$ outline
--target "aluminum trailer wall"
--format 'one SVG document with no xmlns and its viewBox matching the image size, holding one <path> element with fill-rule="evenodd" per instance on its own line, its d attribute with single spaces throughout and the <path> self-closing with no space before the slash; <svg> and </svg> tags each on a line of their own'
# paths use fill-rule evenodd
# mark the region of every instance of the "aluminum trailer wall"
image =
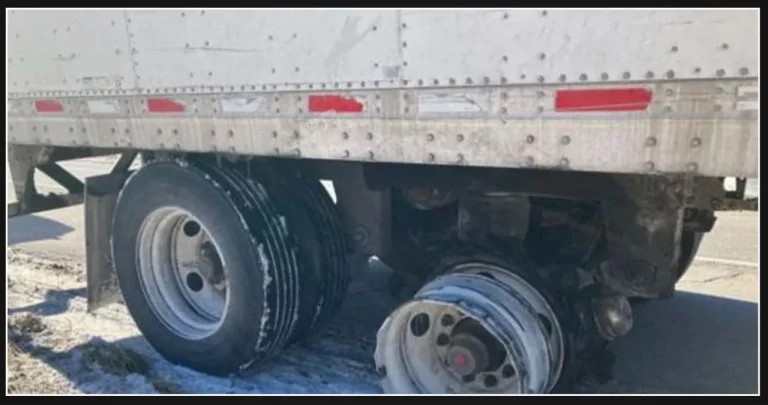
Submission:
<svg viewBox="0 0 768 405">
<path fill-rule="evenodd" d="M 189 151 L 361 161 L 505 167 L 535 167 L 622 173 L 691 173 L 699 175 L 753 177 L 757 175 L 757 134 L 758 10 L 559 10 L 445 10 L 14 10 L 9 17 L 10 142 L 19 144 Z"/>
</svg>

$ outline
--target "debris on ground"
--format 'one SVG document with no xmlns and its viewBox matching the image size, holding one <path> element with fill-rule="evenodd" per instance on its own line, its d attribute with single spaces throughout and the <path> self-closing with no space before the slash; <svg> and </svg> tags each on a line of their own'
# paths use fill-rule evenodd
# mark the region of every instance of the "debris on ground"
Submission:
<svg viewBox="0 0 768 405">
<path fill-rule="evenodd" d="M 31 314 L 26 314 L 22 316 L 14 318 L 9 322 L 9 328 L 17 334 L 21 336 L 27 336 L 31 334 L 40 333 L 45 330 L 45 325 L 39 317 Z"/>
</svg>

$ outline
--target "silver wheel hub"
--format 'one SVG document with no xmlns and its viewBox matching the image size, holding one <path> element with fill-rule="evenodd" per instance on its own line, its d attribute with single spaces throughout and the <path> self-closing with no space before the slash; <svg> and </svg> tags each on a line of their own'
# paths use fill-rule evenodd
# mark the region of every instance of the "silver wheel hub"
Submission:
<svg viewBox="0 0 768 405">
<path fill-rule="evenodd" d="M 375 359 L 380 370 L 384 370 L 382 385 L 387 393 L 544 393 L 550 391 L 559 377 L 563 360 L 563 338 L 557 318 L 544 297 L 522 278 L 498 267 L 478 263 L 462 265 L 422 287 L 412 300 L 398 307 L 384 323 L 378 332 Z"/>
<path fill-rule="evenodd" d="M 218 248 L 207 230 L 198 219 L 182 209 L 173 207 L 164 207 L 153 212 L 145 219 L 138 236 L 137 243 L 139 276 L 146 298 L 152 310 L 167 327 L 182 337 L 193 340 L 204 338 L 214 333 L 219 327 L 224 316 L 228 301 L 226 272 Z"/>
<path fill-rule="evenodd" d="M 487 368 L 489 361 L 489 356 L 488 351 L 484 344 L 478 338 L 468 334 L 460 334 L 454 338 L 446 353 L 446 361 L 454 372 L 463 377 L 473 375 Z"/>
</svg>

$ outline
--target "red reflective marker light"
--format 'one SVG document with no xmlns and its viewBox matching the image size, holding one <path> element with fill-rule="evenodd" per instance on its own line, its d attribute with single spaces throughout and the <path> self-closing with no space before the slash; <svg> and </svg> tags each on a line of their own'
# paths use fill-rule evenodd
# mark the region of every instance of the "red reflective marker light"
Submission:
<svg viewBox="0 0 768 405">
<path fill-rule="evenodd" d="M 151 98 L 147 100 L 147 110 L 151 113 L 161 113 L 184 112 L 186 107 L 182 103 L 175 101 L 171 99 L 163 98 Z"/>
<path fill-rule="evenodd" d="M 308 97 L 308 108 L 309 112 L 326 112 L 349 113 L 359 113 L 363 111 L 363 104 L 353 98 L 340 96 L 341 95 L 314 95 Z"/>
<path fill-rule="evenodd" d="M 619 89 L 561 90 L 556 92 L 555 99 L 555 112 L 615 112 L 638 111 L 646 111 L 652 99 L 652 92 L 644 88 L 623 88 Z"/>
<path fill-rule="evenodd" d="M 34 104 L 36 112 L 41 113 L 50 113 L 63 112 L 64 108 L 62 104 L 55 100 L 36 100 Z"/>
</svg>

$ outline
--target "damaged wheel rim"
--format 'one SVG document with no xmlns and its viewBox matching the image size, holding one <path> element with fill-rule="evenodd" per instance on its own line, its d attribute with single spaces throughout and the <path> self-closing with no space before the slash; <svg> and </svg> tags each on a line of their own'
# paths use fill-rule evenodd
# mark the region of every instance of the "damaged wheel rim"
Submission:
<svg viewBox="0 0 768 405">
<path fill-rule="evenodd" d="M 563 338 L 559 323 L 551 307 L 540 293 L 522 278 L 499 267 L 478 263 L 461 265 L 426 285 L 416 293 L 415 298 L 396 309 L 384 323 L 378 333 L 375 360 L 382 375 L 384 391 L 392 393 L 544 393 L 550 391 L 558 380 L 563 362 Z"/>
<path fill-rule="evenodd" d="M 152 310 L 165 325 L 179 335 L 192 340 L 201 339 L 211 335 L 219 328 L 226 309 L 228 296 L 227 281 L 219 250 L 206 229 L 194 216 L 179 208 L 166 207 L 157 210 L 150 214 L 143 223 L 137 239 L 137 265 L 143 289 Z"/>
</svg>

